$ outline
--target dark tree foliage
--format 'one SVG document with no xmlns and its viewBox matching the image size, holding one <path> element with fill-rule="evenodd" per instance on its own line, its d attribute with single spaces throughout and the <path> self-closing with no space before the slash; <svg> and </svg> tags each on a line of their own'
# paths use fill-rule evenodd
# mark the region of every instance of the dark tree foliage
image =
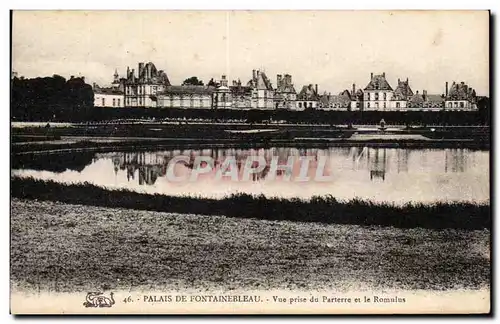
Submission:
<svg viewBox="0 0 500 324">
<path fill-rule="evenodd" d="M 207 85 L 207 86 L 211 86 L 216 87 L 217 85 L 217 83 L 213 80 L 215 79 L 211 78 Z"/>
<path fill-rule="evenodd" d="M 76 77 L 72 77 L 67 81 L 63 76 L 55 75 L 51 77 L 35 78 L 31 79 L 15 78 L 12 81 L 11 94 L 11 115 L 13 120 L 26 121 L 74 121 L 86 119 L 92 112 L 94 97 L 92 87 L 88 84 L 86 84 L 84 78 Z"/>
<path fill-rule="evenodd" d="M 182 84 L 183 85 L 204 85 L 203 81 L 198 79 L 196 76 L 193 76 L 185 80 L 184 81 Z"/>
</svg>

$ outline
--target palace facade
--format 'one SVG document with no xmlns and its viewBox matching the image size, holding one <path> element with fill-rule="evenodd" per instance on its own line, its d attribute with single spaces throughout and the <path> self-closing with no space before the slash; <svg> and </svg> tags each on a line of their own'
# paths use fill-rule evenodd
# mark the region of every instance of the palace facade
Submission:
<svg viewBox="0 0 500 324">
<path fill-rule="evenodd" d="M 464 82 L 458 83 L 453 82 L 449 90 L 447 81 L 444 94 L 428 94 L 427 90 L 415 91 L 411 88 L 409 79 L 398 79 L 395 90 L 390 84 L 385 73 L 379 74 L 371 73 L 369 82 L 364 89 L 356 89 L 356 85 L 352 84 L 352 90 L 343 90 L 336 94 L 324 92 L 320 96 L 317 84 L 304 85 L 297 94 L 290 74 L 277 74 L 275 88 L 264 71 L 253 69 L 250 80 L 244 84 L 239 80 L 233 80 L 231 85 L 224 74 L 218 82 L 212 82 L 208 85 L 172 85 L 166 73 L 162 70 L 158 70 L 152 62 L 142 63 L 138 64 L 138 73 L 127 67 L 126 78 L 120 78 L 116 70 L 114 80 L 110 87 L 100 87 L 94 84 L 94 106 L 99 107 L 175 108 L 192 109 L 233 109 L 244 110 L 248 109 L 271 110 L 277 109 L 294 110 L 319 109 L 337 111 L 438 111 L 442 110 L 465 111 L 477 110 L 477 99 L 475 90 Z"/>
</svg>

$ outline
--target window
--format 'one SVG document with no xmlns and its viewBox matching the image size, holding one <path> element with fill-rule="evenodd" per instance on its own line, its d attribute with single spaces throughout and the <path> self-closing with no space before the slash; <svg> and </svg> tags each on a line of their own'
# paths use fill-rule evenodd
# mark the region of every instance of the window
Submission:
<svg viewBox="0 0 500 324">
<path fill-rule="evenodd" d="M 309 108 L 312 108 L 312 102 L 309 102 Z"/>
<path fill-rule="evenodd" d="M 112 102 L 113 108 L 116 104 L 116 101 L 114 97 L 112 100 Z"/>
<path fill-rule="evenodd" d="M 450 101 L 448 104 L 449 109 L 450 108 L 452 108 L 452 104 Z"/>
<path fill-rule="evenodd" d="M 379 94 L 377 93 L 375 93 L 375 100 L 379 100 Z"/>
<path fill-rule="evenodd" d="M 367 108 L 370 108 L 370 102 L 367 102 Z"/>
<path fill-rule="evenodd" d="M 375 108 L 379 109 L 377 108 L 379 108 L 379 103 L 377 102 L 375 102 Z"/>
<path fill-rule="evenodd" d="M 117 99 L 117 106 L 120 106 L 120 99 Z"/>
<path fill-rule="evenodd" d="M 386 102 L 383 102 L 383 107 L 385 110 L 386 106 Z"/>
<path fill-rule="evenodd" d="M 400 108 L 400 102 L 396 102 L 396 108 Z"/>
<path fill-rule="evenodd" d="M 464 108 L 464 102 L 460 102 L 460 108 Z"/>
<path fill-rule="evenodd" d="M 360 108 L 360 104 L 358 101 L 356 104 L 356 108 Z"/>
<path fill-rule="evenodd" d="M 458 108 L 458 102 L 454 102 L 454 107 L 457 108 Z"/>
<path fill-rule="evenodd" d="M 384 91 L 383 95 L 383 99 L 386 100 L 387 96 L 387 95 Z"/>
<path fill-rule="evenodd" d="M 299 109 L 300 108 L 302 108 L 302 104 L 300 101 L 298 104 Z"/>
<path fill-rule="evenodd" d="M 104 108 L 105 104 L 105 98 L 102 98 L 102 105 Z"/>
</svg>

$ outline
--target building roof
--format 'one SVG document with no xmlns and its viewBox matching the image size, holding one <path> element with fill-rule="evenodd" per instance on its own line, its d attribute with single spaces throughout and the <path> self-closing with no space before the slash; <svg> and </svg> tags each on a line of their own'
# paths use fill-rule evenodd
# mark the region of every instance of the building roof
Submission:
<svg viewBox="0 0 500 324">
<path fill-rule="evenodd" d="M 157 84 L 170 85 L 170 82 L 166 73 L 162 70 L 157 70 L 156 66 L 152 62 L 148 62 L 145 66 L 141 61 L 138 65 L 138 74 L 136 78 L 135 73 L 135 69 L 130 71 L 127 67 L 127 79 L 126 83 L 131 84 L 137 84 L 135 83 L 144 84 Z"/>
<path fill-rule="evenodd" d="M 215 87 L 209 86 L 187 85 L 183 85 L 185 86 L 167 86 L 163 92 L 157 94 L 208 94 L 212 94 L 216 89 Z"/>
<path fill-rule="evenodd" d="M 107 88 L 95 87 L 93 91 L 94 91 L 95 94 L 99 94 L 114 95 L 124 95 L 124 92 L 119 90 L 118 88 L 108 87 Z"/>
<path fill-rule="evenodd" d="M 440 103 L 444 102 L 444 97 L 442 95 L 436 94 L 428 94 L 427 96 L 426 94 L 427 101 L 432 102 Z"/>
<path fill-rule="evenodd" d="M 411 97 L 412 97 L 414 93 L 413 92 L 409 85 L 409 83 L 408 78 L 406 81 L 402 81 L 398 79 L 398 85 L 394 91 L 393 101 L 394 100 L 406 100 Z"/>
<path fill-rule="evenodd" d="M 291 79 L 291 75 L 285 73 L 284 78 L 281 79 L 281 75 L 278 75 L 278 80 L 276 90 L 277 93 L 291 93 L 296 94 L 296 91 L 293 84 Z"/>
<path fill-rule="evenodd" d="M 393 90 L 391 86 L 389 84 L 385 77 L 385 71 L 383 74 L 379 75 L 373 75 L 372 73 L 371 79 L 368 85 L 366 86 L 364 90 L 387 90 L 391 91 Z"/>
<path fill-rule="evenodd" d="M 273 88 L 271 82 L 265 73 L 258 70 L 256 71 L 254 70 L 255 72 L 252 78 L 247 84 L 247 86 L 255 88 L 259 90 L 273 90 Z"/>
<path fill-rule="evenodd" d="M 303 86 L 302 90 L 300 92 L 297 96 L 297 100 L 317 101 L 320 99 L 319 96 L 314 87 L 312 84 L 307 85 L 309 86 Z"/>
<path fill-rule="evenodd" d="M 350 106 L 351 99 L 351 95 L 349 91 L 350 90 L 345 90 L 336 95 L 332 95 L 324 93 L 320 98 L 320 104 L 325 107 L 331 106 L 330 105 L 330 104 L 334 104 L 332 105 L 338 104 L 342 106 Z"/>
<path fill-rule="evenodd" d="M 239 86 L 231 86 L 229 87 L 230 91 L 233 95 L 251 95 L 252 89 L 251 87 L 238 85 Z"/>
<path fill-rule="evenodd" d="M 466 84 L 464 82 L 458 83 L 453 82 L 448 93 L 448 97 L 445 99 L 450 100 L 473 100 L 476 98 L 476 94 L 475 90 L 470 87 Z"/>
</svg>

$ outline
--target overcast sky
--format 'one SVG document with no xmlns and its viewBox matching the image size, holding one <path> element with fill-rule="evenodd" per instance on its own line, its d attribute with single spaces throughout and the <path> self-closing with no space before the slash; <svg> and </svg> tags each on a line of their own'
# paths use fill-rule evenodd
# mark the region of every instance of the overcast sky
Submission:
<svg viewBox="0 0 500 324">
<path fill-rule="evenodd" d="M 489 12 L 445 11 L 435 12 L 413 11 L 388 12 L 382 11 L 235 11 L 231 12 L 217 11 L 89 11 L 17 11 L 13 14 L 12 37 L 12 58 L 13 70 L 26 77 L 61 75 L 67 78 L 71 75 L 84 75 L 88 83 L 96 82 L 102 85 L 111 83 L 115 69 L 124 77 L 127 66 L 137 69 L 138 62 L 153 62 L 157 68 L 165 71 L 174 85 L 191 76 L 197 76 L 206 82 L 211 78 L 219 79 L 221 74 L 227 74 L 230 80 L 239 78 L 246 83 L 251 77 L 252 69 L 264 70 L 275 86 L 277 74 L 291 73 L 297 92 L 305 84 L 319 84 L 319 90 L 335 93 L 351 88 L 353 83 L 363 88 L 369 83 L 370 72 L 377 74 L 384 72 L 393 88 L 397 86 L 397 78 L 409 79 L 413 91 L 426 89 L 430 93 L 444 93 L 444 82 L 464 81 L 476 89 L 478 95 L 489 95 Z"/>
</svg>

